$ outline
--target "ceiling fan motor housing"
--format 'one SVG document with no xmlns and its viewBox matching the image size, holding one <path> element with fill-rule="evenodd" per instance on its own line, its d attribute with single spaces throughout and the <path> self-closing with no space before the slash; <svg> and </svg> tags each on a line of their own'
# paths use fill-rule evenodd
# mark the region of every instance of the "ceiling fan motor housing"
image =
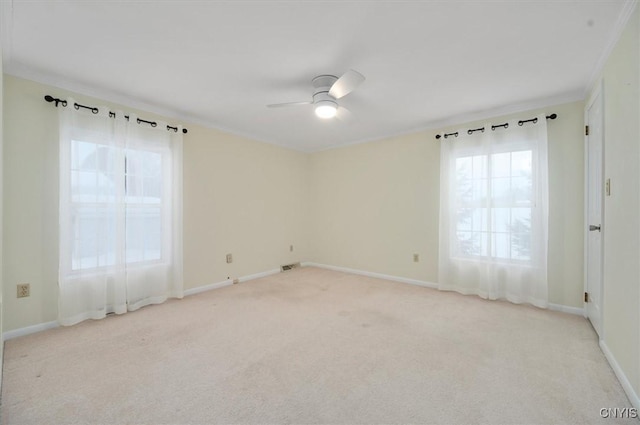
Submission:
<svg viewBox="0 0 640 425">
<path fill-rule="evenodd" d="M 331 75 L 320 75 L 322 76 L 315 77 L 312 82 L 314 88 L 313 99 L 313 103 L 316 104 L 320 102 L 330 102 L 337 107 L 336 99 L 333 96 L 329 95 L 329 92 L 334 83 L 338 80 L 338 77 Z"/>
</svg>

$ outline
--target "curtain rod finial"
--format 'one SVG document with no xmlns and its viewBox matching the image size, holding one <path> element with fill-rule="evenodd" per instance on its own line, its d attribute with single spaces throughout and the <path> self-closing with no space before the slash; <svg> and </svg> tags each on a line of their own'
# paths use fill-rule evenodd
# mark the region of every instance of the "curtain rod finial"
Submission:
<svg viewBox="0 0 640 425">
<path fill-rule="evenodd" d="M 57 98 L 52 97 L 54 96 L 49 95 L 45 95 L 44 98 L 47 102 L 52 103 L 50 102 L 55 102 L 55 106 L 58 107 L 58 104 L 61 103 L 63 107 L 66 107 L 67 106 L 67 102 L 68 101 Z"/>
</svg>

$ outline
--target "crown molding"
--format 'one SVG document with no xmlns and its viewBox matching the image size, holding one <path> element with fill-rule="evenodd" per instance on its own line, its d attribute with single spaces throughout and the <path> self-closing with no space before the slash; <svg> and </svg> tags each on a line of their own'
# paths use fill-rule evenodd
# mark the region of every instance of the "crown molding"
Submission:
<svg viewBox="0 0 640 425">
<path fill-rule="evenodd" d="M 429 121 L 423 125 L 399 132 L 386 134 L 372 138 L 364 139 L 338 145 L 334 145 L 309 151 L 307 153 L 314 153 L 356 145 L 399 137 L 428 131 L 439 130 L 445 128 L 461 125 L 477 121 L 496 118 L 502 116 L 525 112 L 533 110 L 552 107 L 563 104 L 581 101 L 585 99 L 583 92 L 579 89 L 565 94 L 497 107 L 480 111 L 470 112 L 456 115 L 446 119 Z"/>
<path fill-rule="evenodd" d="M 200 117 L 163 106 L 139 100 L 127 95 L 116 93 L 111 90 L 103 89 L 76 81 L 66 77 L 58 76 L 14 61 L 4 63 L 4 73 L 16 77 L 32 81 L 81 95 L 94 98 L 126 107 L 162 116 L 170 119 L 179 121 L 184 126 L 188 128 L 189 124 L 193 124 L 203 127 L 220 131 L 235 136 L 244 138 L 249 140 L 300 152 L 307 152 L 301 149 L 289 146 L 272 141 L 263 139 L 255 135 L 227 128 L 222 125 Z"/>
<path fill-rule="evenodd" d="M 626 0 L 615 24 L 611 32 L 607 45 L 600 55 L 591 73 L 587 84 L 582 95 L 586 98 L 596 83 L 602 73 L 607 60 L 617 44 L 637 5 L 638 0 Z"/>
<path fill-rule="evenodd" d="M 264 143 L 286 149 L 304 153 L 313 153 L 393 138 L 426 131 L 459 125 L 475 121 L 573 102 L 584 100 L 584 93 L 580 90 L 566 94 L 488 109 L 456 115 L 447 119 L 430 121 L 423 125 L 398 132 L 386 133 L 375 137 L 357 140 L 352 142 L 318 148 L 298 148 L 263 139 L 255 135 L 231 129 L 205 119 L 158 105 L 142 101 L 105 89 L 101 89 L 66 78 L 53 75 L 22 64 L 14 62 L 5 64 L 3 71 L 7 74 L 64 90 L 131 108 L 155 114 L 178 121 L 184 126 L 188 128 L 189 124 L 193 124 L 257 142 Z"/>
<path fill-rule="evenodd" d="M 3 63 L 11 62 L 13 50 L 12 36 L 13 30 L 13 0 L 9 0 L 7 1 L 0 1 L 0 42 L 2 49 L 2 59 Z"/>
<path fill-rule="evenodd" d="M 495 118 L 507 115 L 516 114 L 573 102 L 584 101 L 585 97 L 582 90 L 578 89 L 571 92 L 545 98 L 540 98 L 528 101 L 498 107 L 480 111 L 476 111 L 457 115 L 446 119 L 430 121 L 428 129 L 439 129 L 466 124 L 471 122 Z"/>
</svg>

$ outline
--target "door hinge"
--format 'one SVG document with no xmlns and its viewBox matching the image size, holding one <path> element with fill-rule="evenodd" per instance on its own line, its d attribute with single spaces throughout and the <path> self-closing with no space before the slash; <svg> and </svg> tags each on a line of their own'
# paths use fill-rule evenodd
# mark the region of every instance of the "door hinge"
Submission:
<svg viewBox="0 0 640 425">
<path fill-rule="evenodd" d="M 585 292 L 584 295 L 584 302 L 587 303 L 589 302 L 589 297 L 588 292 Z"/>
<path fill-rule="evenodd" d="M 585 135 L 588 136 L 589 134 L 589 127 L 587 124 L 585 127 Z"/>
</svg>

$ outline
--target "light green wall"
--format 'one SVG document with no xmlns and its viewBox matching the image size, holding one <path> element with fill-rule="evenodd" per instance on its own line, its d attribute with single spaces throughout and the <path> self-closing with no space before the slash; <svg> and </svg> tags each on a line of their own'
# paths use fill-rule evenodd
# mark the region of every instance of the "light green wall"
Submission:
<svg viewBox="0 0 640 425">
<path fill-rule="evenodd" d="M 432 130 L 420 133 L 311 154 L 312 232 L 311 258 L 316 262 L 436 283 L 438 278 L 439 192 L 439 145 Z M 558 119 L 548 121 L 550 190 L 549 295 L 551 303 L 582 308 L 583 278 L 583 192 L 584 167 L 583 102 L 577 102 L 491 119 L 495 122 L 513 118 L 527 119 L 540 113 L 558 113 Z M 473 122 L 455 127 L 467 129 L 481 126 L 484 122 Z M 413 262 L 413 253 L 420 254 L 420 263 Z"/>
<path fill-rule="evenodd" d="M 602 75 L 604 99 L 605 177 L 611 179 L 611 196 L 605 197 L 604 235 L 604 272 L 603 311 L 604 341 L 634 388 L 636 395 L 640 393 L 640 180 L 640 10 L 637 6 L 617 44 L 607 61 Z"/>
<path fill-rule="evenodd" d="M 306 247 L 307 191 L 306 154 L 266 144 L 252 141 L 200 126 L 184 123 L 190 132 L 184 137 L 184 267 L 185 290 L 277 268 L 281 265 L 304 260 Z M 5 251 L 4 284 L 5 331 L 57 320 L 58 219 L 58 120 L 56 108 L 43 100 L 44 94 L 65 98 L 71 95 L 80 103 L 102 106 L 105 102 L 10 76 L 5 76 L 4 109 L 5 126 L 4 189 L 4 241 Z M 15 285 L 24 282 L 31 283 L 31 297 L 17 299 Z M 145 118 L 154 119 L 162 118 L 142 111 L 132 111 Z M 233 264 L 226 264 L 224 256 L 232 252 L 234 259 Z M 106 103 L 111 108 L 130 111 L 132 109 Z M 294 252 L 289 251 L 289 245 L 294 245 Z"/>
</svg>

